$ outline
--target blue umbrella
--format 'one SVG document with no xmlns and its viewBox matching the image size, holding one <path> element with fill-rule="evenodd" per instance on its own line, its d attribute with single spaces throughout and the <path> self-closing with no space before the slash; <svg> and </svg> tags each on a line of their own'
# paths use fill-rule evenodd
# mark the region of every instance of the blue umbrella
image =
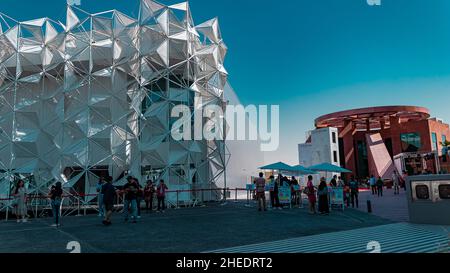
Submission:
<svg viewBox="0 0 450 273">
<path fill-rule="evenodd" d="M 298 165 L 293 167 L 293 172 L 297 173 L 299 175 L 310 175 L 317 174 L 317 172 L 315 172 L 315 171 L 308 168 L 306 168 L 300 165 Z"/>
<path fill-rule="evenodd" d="M 260 167 L 261 170 L 269 170 L 286 171 L 294 171 L 294 168 L 291 166 L 282 162 L 278 162 L 278 163 L 271 164 L 266 166 Z"/>
<path fill-rule="evenodd" d="M 330 163 L 323 163 L 321 164 L 315 165 L 308 168 L 309 170 L 326 172 L 339 173 L 351 173 L 353 172 L 349 170 L 332 164 Z"/>
</svg>

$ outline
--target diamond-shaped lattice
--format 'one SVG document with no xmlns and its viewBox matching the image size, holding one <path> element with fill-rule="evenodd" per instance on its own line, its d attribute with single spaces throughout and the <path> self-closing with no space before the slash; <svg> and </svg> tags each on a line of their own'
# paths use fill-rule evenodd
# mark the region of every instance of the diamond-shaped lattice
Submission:
<svg viewBox="0 0 450 273">
<path fill-rule="evenodd" d="M 0 13 L 0 197 L 7 197 L 12 184 L 19 179 L 26 179 L 34 192 L 46 192 L 50 184 L 57 180 L 62 181 L 76 192 L 95 193 L 95 183 L 99 175 L 110 175 L 116 180 L 130 171 L 132 175 L 145 179 L 147 175 L 156 175 L 172 184 L 183 185 L 189 184 L 195 187 L 211 186 L 224 171 L 226 147 L 216 141 L 190 141 L 176 142 L 170 136 L 171 119 L 169 115 L 176 104 L 193 104 L 194 96 L 203 96 L 205 105 L 215 104 L 223 106 L 223 92 L 227 79 L 227 73 L 223 66 L 227 48 L 222 39 L 217 18 L 195 26 L 187 2 L 168 6 L 149 0 L 141 0 L 139 18 L 132 18 L 118 11 L 90 14 L 74 6 L 68 6 L 65 25 L 47 18 L 20 22 Z"/>
</svg>

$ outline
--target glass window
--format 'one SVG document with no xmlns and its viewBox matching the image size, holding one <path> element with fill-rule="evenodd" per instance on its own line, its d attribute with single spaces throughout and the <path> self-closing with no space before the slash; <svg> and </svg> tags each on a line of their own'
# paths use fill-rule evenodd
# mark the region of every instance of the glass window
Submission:
<svg viewBox="0 0 450 273">
<path fill-rule="evenodd" d="M 440 185 L 439 188 L 439 195 L 441 199 L 450 199 L 450 184 L 446 184 L 448 185 Z"/>
<path fill-rule="evenodd" d="M 337 151 L 333 151 L 333 157 L 334 163 L 337 163 L 338 162 L 338 158 Z"/>
<path fill-rule="evenodd" d="M 438 146 L 437 135 L 436 133 L 432 133 L 432 147 L 433 151 L 437 151 L 438 150 Z"/>
<path fill-rule="evenodd" d="M 337 142 L 336 134 L 334 131 L 332 134 L 332 140 L 333 144 L 336 144 Z"/>
<path fill-rule="evenodd" d="M 445 135 L 442 135 L 442 143 L 446 143 L 447 139 Z"/>
<path fill-rule="evenodd" d="M 421 148 L 421 138 L 419 133 L 407 133 L 405 134 L 401 134 L 402 151 L 405 152 L 416 152 L 420 150 Z"/>
<path fill-rule="evenodd" d="M 417 199 L 422 200 L 428 200 L 430 199 L 430 195 L 428 186 L 424 185 L 420 185 L 416 186 L 416 195 Z"/>
</svg>

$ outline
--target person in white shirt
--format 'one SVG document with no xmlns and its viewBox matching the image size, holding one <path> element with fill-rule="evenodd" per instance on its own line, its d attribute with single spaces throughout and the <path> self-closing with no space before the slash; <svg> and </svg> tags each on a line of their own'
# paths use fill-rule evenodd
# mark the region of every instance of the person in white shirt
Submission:
<svg viewBox="0 0 450 273">
<path fill-rule="evenodd" d="M 392 178 L 394 190 L 394 195 L 399 195 L 400 193 L 400 186 L 399 177 L 397 173 L 397 171 L 394 171 L 392 175 Z"/>
</svg>

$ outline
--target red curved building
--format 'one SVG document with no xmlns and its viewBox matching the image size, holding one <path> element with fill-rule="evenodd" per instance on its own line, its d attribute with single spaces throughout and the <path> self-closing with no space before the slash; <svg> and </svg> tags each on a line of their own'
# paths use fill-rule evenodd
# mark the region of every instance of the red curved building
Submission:
<svg viewBox="0 0 450 273">
<path fill-rule="evenodd" d="M 430 112 L 426 108 L 414 106 L 383 106 L 349 110 L 325 115 L 315 119 L 315 125 L 317 129 L 334 127 L 338 129 L 340 162 L 342 166 L 353 171 L 354 175 L 361 178 L 373 175 L 389 178 L 394 170 L 394 156 L 433 153 L 442 156 L 442 142 L 450 139 L 450 126 L 435 118 L 430 118 Z M 421 162 L 425 164 L 421 164 L 415 159 L 406 162 L 403 167 L 412 175 L 425 171 L 438 172 L 438 166 L 445 165 L 445 162 L 435 162 L 436 160 L 426 159 L 430 162 Z"/>
</svg>

